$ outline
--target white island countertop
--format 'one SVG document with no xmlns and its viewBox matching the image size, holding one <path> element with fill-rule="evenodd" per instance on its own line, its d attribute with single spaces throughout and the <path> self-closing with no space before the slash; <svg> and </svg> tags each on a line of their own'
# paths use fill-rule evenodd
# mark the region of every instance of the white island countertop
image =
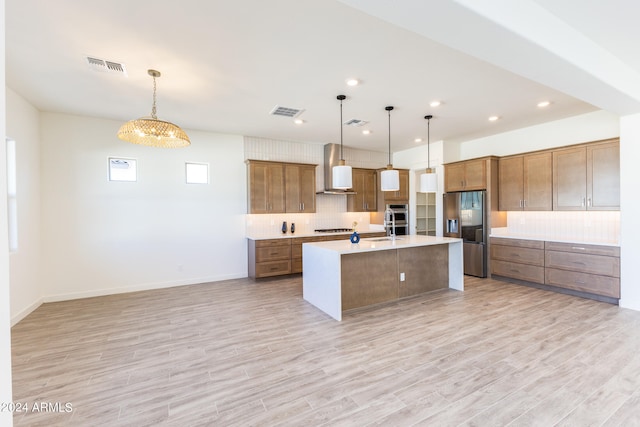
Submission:
<svg viewBox="0 0 640 427">
<path fill-rule="evenodd" d="M 365 238 L 361 239 L 359 243 L 355 244 L 351 243 L 350 240 L 338 240 L 334 241 L 305 243 L 305 245 L 315 246 L 319 249 L 335 252 L 339 254 L 348 254 L 364 252 L 406 248 L 411 247 L 457 243 L 461 243 L 462 239 L 456 238 L 414 235 L 404 235 L 402 236 L 397 236 L 395 240 L 383 237 Z"/>
</svg>

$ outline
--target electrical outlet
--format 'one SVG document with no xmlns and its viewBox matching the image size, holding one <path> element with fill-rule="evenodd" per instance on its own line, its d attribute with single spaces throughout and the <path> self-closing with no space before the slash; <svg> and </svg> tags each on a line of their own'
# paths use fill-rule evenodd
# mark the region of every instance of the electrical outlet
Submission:
<svg viewBox="0 0 640 427">
<path fill-rule="evenodd" d="M 406 273 L 402 272 L 400 274 L 400 279 L 401 283 L 403 281 L 405 281 L 405 274 Z"/>
</svg>

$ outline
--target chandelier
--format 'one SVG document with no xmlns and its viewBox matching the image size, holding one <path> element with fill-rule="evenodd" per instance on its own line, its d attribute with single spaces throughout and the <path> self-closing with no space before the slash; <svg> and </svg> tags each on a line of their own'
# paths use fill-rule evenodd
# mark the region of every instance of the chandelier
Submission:
<svg viewBox="0 0 640 427">
<path fill-rule="evenodd" d="M 150 117 L 145 117 L 129 121 L 121 126 L 117 134 L 118 138 L 128 142 L 142 145 L 166 148 L 172 148 L 185 147 L 190 145 L 190 140 L 186 133 L 179 127 L 172 123 L 158 119 L 156 115 L 156 79 L 162 75 L 159 71 L 149 69 L 148 74 L 153 77 L 153 103 Z"/>
</svg>

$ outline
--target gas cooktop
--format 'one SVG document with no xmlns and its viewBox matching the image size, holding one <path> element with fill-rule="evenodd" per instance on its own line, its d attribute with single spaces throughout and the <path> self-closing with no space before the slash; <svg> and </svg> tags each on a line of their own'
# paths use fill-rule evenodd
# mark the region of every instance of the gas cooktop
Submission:
<svg viewBox="0 0 640 427">
<path fill-rule="evenodd" d="M 353 230 L 349 228 L 348 228 L 334 228 L 330 229 L 315 229 L 314 232 L 330 233 L 349 232 Z"/>
</svg>

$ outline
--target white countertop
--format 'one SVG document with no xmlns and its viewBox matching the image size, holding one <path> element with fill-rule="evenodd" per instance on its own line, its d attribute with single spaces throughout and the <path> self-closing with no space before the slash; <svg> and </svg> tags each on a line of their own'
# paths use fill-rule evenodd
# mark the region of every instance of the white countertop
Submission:
<svg viewBox="0 0 640 427">
<path fill-rule="evenodd" d="M 297 232 L 293 234 L 289 232 L 285 233 L 273 234 L 248 234 L 246 237 L 251 240 L 266 240 L 288 238 L 312 237 L 329 236 L 344 236 L 346 240 L 353 232 L 351 230 L 346 232 Z M 386 231 L 383 229 L 376 229 L 372 228 L 367 230 L 362 230 L 358 229 L 358 234 L 369 233 L 380 233 Z"/>
<path fill-rule="evenodd" d="M 462 243 L 462 239 L 456 238 L 441 237 L 417 235 L 406 235 L 404 236 L 398 236 L 395 241 L 389 240 L 380 241 L 381 238 L 369 238 L 361 239 L 358 244 L 353 244 L 348 240 L 339 240 L 333 241 L 304 243 L 304 245 L 309 245 L 317 248 L 342 254 L 346 254 L 404 248 L 433 245 L 457 243 Z"/>
<path fill-rule="evenodd" d="M 605 240 L 600 241 L 591 239 L 590 240 L 586 240 L 578 238 L 560 238 L 535 235 L 518 234 L 496 233 L 492 233 L 488 237 L 498 238 L 543 241 L 563 243 L 584 244 L 619 247 L 619 242 L 609 240 L 603 241 Z"/>
</svg>

